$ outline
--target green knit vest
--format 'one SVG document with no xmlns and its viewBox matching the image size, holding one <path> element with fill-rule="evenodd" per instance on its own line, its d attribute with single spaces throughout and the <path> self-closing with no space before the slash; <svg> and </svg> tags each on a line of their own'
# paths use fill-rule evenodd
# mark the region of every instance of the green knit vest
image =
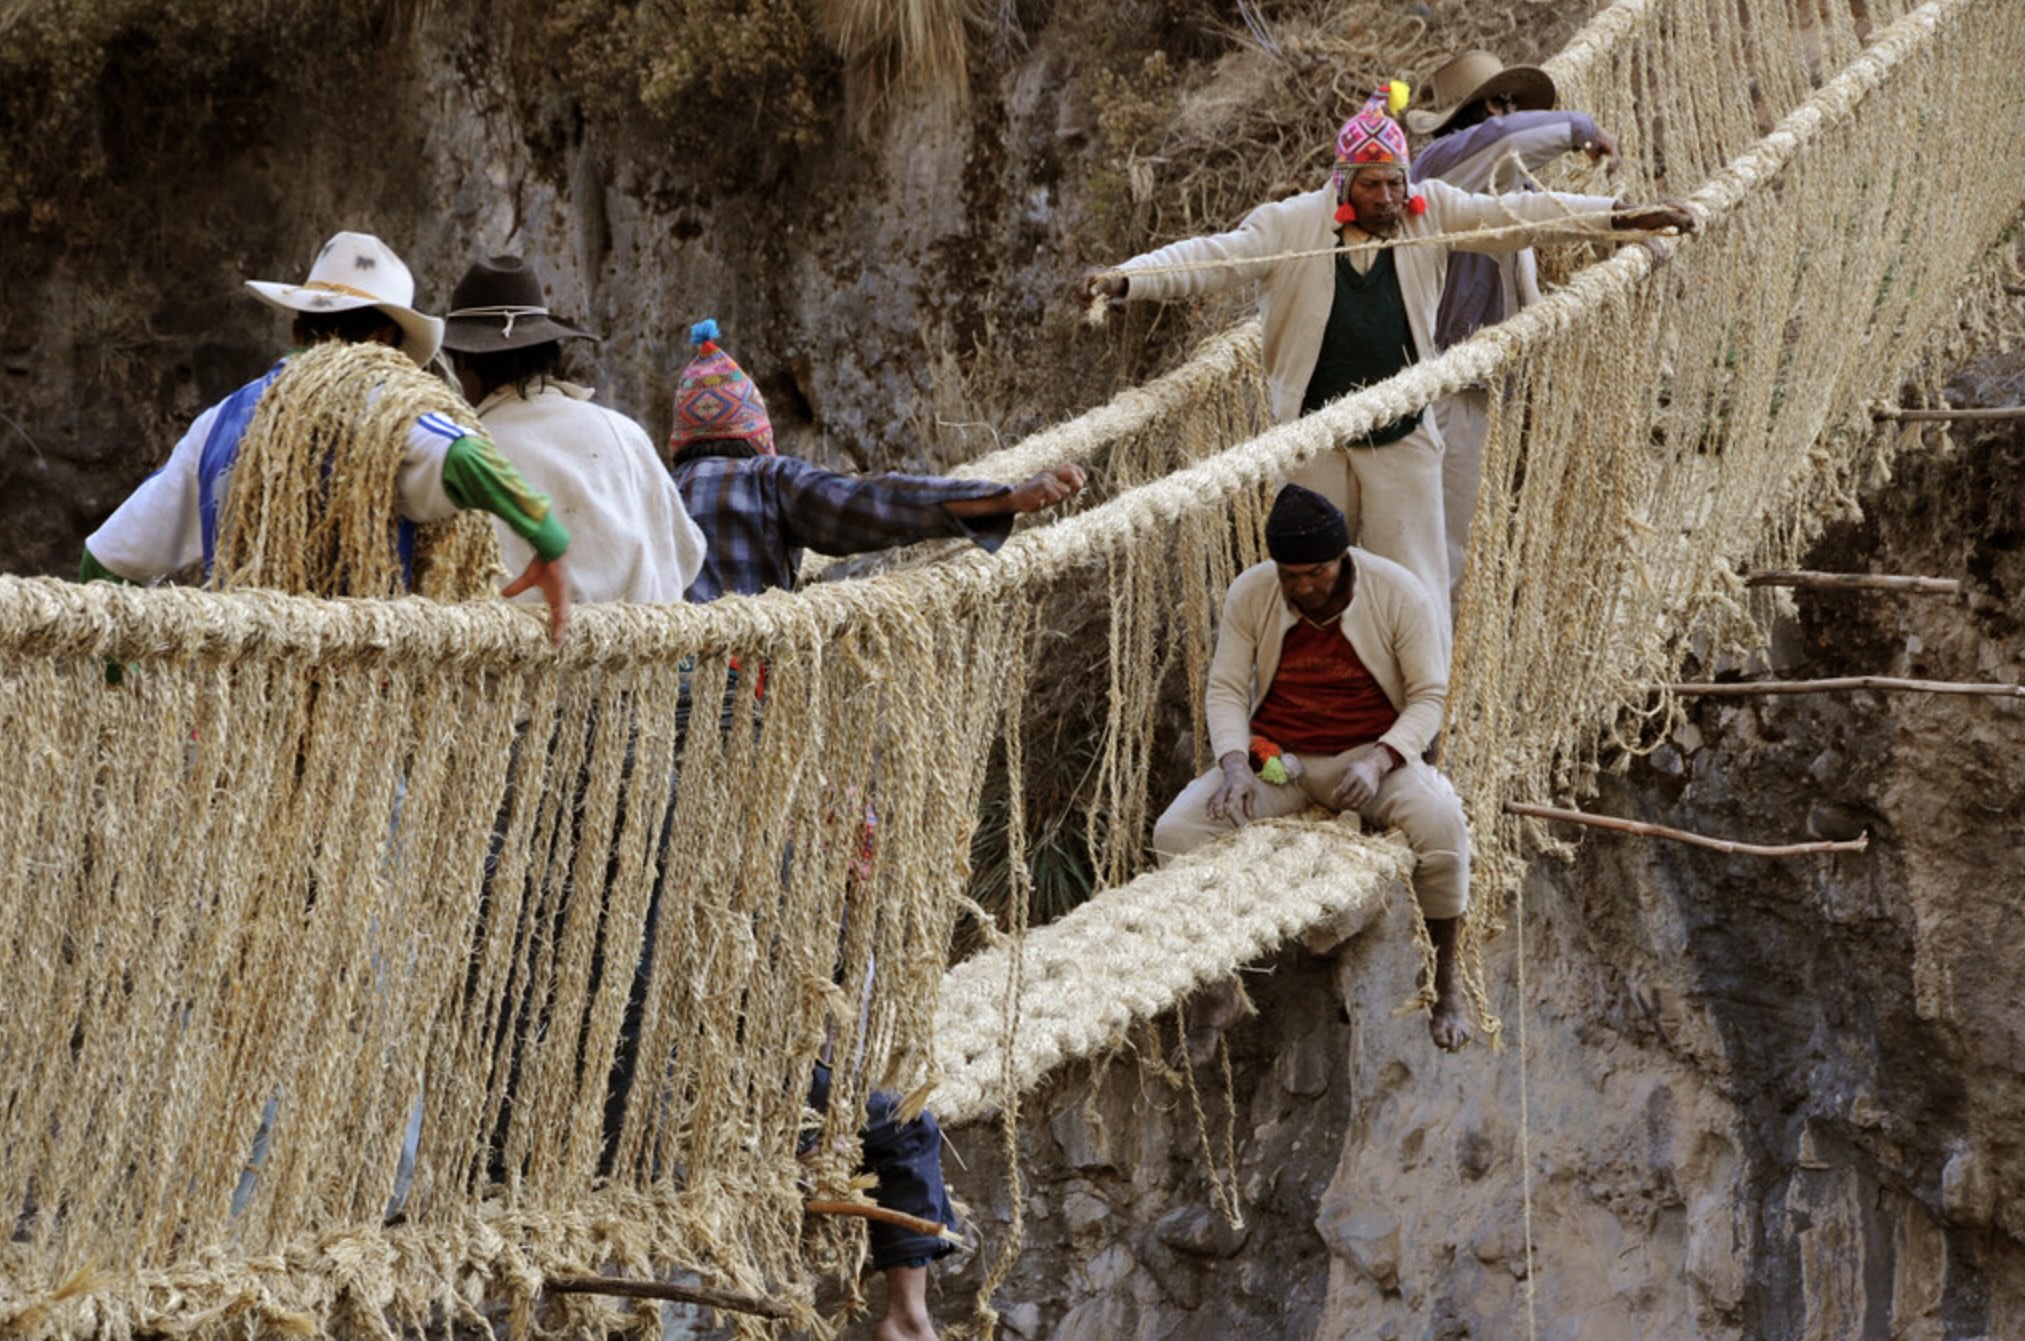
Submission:
<svg viewBox="0 0 2025 1341">
<path fill-rule="evenodd" d="M 1368 272 L 1360 275 L 1345 255 L 1336 257 L 1334 296 L 1317 363 L 1302 402 L 1302 413 L 1308 413 L 1346 393 L 1380 382 L 1415 363 L 1412 337 L 1391 249 L 1381 251 Z M 1373 431 L 1360 445 L 1377 446 L 1395 442 L 1413 432 L 1421 415 L 1417 412 Z"/>
</svg>

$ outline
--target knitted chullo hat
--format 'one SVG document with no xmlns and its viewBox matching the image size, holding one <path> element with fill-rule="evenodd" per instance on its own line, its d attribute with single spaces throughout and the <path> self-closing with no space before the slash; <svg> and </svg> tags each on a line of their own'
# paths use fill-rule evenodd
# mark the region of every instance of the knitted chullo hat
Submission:
<svg viewBox="0 0 2025 1341">
<path fill-rule="evenodd" d="M 1396 166 L 1403 174 L 1410 165 L 1410 153 L 1404 130 L 1395 118 L 1406 107 L 1412 93 L 1404 81 L 1393 80 L 1378 88 L 1354 117 L 1345 123 L 1337 136 L 1334 178 L 1340 198 L 1359 168 L 1373 165 Z M 1338 226 L 1355 222 L 1357 217 L 1354 206 L 1345 199 L 1334 213 Z M 1424 214 L 1427 208 L 1425 197 L 1414 193 L 1407 202 L 1407 211 L 1415 216 Z"/>
<path fill-rule="evenodd" d="M 1335 161 L 1339 175 L 1369 164 L 1392 164 L 1404 169 L 1409 166 L 1410 154 L 1404 130 L 1395 118 L 1406 106 L 1410 98 L 1410 90 L 1406 82 L 1394 80 L 1379 87 L 1356 114 L 1344 124 L 1337 137 Z"/>
<path fill-rule="evenodd" d="M 1323 495 L 1297 484 L 1283 486 L 1276 498 L 1266 523 L 1265 534 L 1267 551 L 1274 562 L 1300 565 L 1324 563 L 1342 556 L 1349 547 L 1349 535 L 1345 515 Z"/>
<path fill-rule="evenodd" d="M 675 421 L 669 444 L 671 454 L 692 442 L 714 439 L 737 439 L 747 441 L 760 455 L 775 455 L 773 433 L 763 398 L 743 369 L 716 344 L 720 329 L 712 318 L 694 324 L 689 335 L 699 352 L 681 371 L 675 395 Z"/>
</svg>

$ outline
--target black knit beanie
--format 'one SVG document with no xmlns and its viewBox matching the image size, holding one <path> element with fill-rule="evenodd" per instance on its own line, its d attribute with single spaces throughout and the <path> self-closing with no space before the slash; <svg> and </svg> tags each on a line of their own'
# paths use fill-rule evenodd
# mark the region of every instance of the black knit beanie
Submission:
<svg viewBox="0 0 2025 1341">
<path fill-rule="evenodd" d="M 1347 523 L 1343 513 L 1321 494 L 1297 484 L 1288 484 L 1277 495 L 1266 524 L 1265 535 L 1268 553 L 1275 562 L 1299 565 L 1321 563 L 1341 557 L 1350 545 Z"/>
</svg>

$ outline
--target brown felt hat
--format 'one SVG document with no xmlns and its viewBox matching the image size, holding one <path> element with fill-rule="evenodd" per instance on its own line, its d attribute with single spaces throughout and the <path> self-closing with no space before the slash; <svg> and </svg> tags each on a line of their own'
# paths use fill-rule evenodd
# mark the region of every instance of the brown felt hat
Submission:
<svg viewBox="0 0 2025 1341">
<path fill-rule="evenodd" d="M 1551 77 L 1543 70 L 1527 66 L 1505 67 L 1495 54 L 1475 49 L 1449 61 L 1431 76 L 1429 106 L 1408 110 L 1403 117 L 1409 129 L 1422 136 L 1441 133 L 1460 110 L 1474 102 L 1496 96 L 1512 97 L 1519 110 L 1546 110 L 1556 106 L 1557 91 Z"/>
<path fill-rule="evenodd" d="M 590 331 L 549 314 L 539 274 L 532 264 L 516 256 L 499 256 L 474 262 L 452 292 L 451 309 L 445 314 L 444 347 L 453 351 L 478 354 L 502 352 L 569 338 L 597 339 Z"/>
</svg>

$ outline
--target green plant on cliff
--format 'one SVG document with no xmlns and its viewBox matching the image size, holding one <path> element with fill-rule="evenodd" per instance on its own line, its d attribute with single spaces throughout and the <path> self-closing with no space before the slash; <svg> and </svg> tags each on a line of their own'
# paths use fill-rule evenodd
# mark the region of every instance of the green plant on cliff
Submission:
<svg viewBox="0 0 2025 1341">
<path fill-rule="evenodd" d="M 820 142 L 835 125 L 844 67 L 857 73 L 870 110 L 889 90 L 906 85 L 961 103 L 968 90 L 967 33 L 973 21 L 971 0 L 656 0 L 615 11 L 605 0 L 563 0 L 548 11 L 538 58 L 545 62 L 560 52 L 565 84 L 592 115 L 621 121 L 643 111 L 681 148 L 718 155 L 739 145 L 805 148 Z"/>
<path fill-rule="evenodd" d="M 564 0 L 547 13 L 543 57 L 559 54 L 564 83 L 592 116 L 622 120 L 645 111 L 687 149 L 700 149 L 726 138 L 801 146 L 819 141 L 829 119 L 824 106 L 834 64 L 816 42 L 810 5 L 804 0 L 663 0 L 616 9 L 604 0 Z"/>
<path fill-rule="evenodd" d="M 899 85 L 962 98 L 967 88 L 967 34 L 973 22 L 972 0 L 647 0 L 617 7 L 604 0 L 476 5 L 464 0 L 9 0 L 0 11 L 0 218 L 28 214 L 35 226 L 53 226 L 77 191 L 114 175 L 123 134 L 142 120 L 150 136 L 200 145 L 221 118 L 263 115 L 285 123 L 296 91 L 310 83 L 379 77 L 400 66 L 399 51 L 433 17 L 432 33 L 468 19 L 494 38 L 518 32 L 517 82 L 526 90 L 559 84 L 595 121 L 644 127 L 673 150 L 727 166 L 750 150 L 805 149 L 822 141 L 836 122 L 845 64 L 859 73 L 868 108 Z M 160 99 L 154 121 L 133 115 L 145 90 Z"/>
</svg>

